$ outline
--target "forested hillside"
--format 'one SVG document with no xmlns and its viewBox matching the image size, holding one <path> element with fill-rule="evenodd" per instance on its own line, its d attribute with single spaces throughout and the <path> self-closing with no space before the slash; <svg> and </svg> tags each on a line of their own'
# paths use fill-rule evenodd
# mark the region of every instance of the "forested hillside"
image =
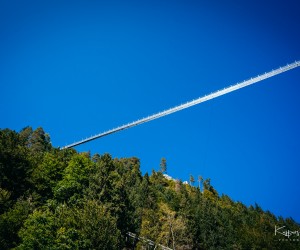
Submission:
<svg viewBox="0 0 300 250">
<path fill-rule="evenodd" d="M 239 202 L 232 201 L 228 196 L 218 194 L 211 184 L 209 179 L 203 180 L 199 179 L 200 183 L 187 184 L 164 176 L 167 162 L 163 159 L 159 167 L 150 174 L 141 175 L 139 159 L 134 157 L 121 159 L 113 158 L 108 154 L 103 155 L 86 153 L 79 153 L 73 149 L 62 150 L 52 147 L 49 137 L 42 128 L 33 129 L 28 127 L 18 133 L 8 129 L 0 130 L 0 249 L 151 249 L 155 249 L 146 238 L 158 244 L 156 250 L 164 246 L 174 249 L 300 249 L 299 234 L 300 226 L 291 219 L 278 218 L 268 211 L 264 211 L 257 205 L 248 207 Z M 285 229 L 295 233 L 288 237 L 283 235 Z M 128 236 L 129 232 L 138 236 L 141 241 Z M 275 233 L 275 227 L 283 227 Z"/>
</svg>

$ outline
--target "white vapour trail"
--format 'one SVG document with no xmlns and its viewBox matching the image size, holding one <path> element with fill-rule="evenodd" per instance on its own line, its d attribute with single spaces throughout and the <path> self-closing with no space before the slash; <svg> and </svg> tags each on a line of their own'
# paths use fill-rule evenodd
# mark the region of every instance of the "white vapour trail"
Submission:
<svg viewBox="0 0 300 250">
<path fill-rule="evenodd" d="M 225 88 L 204 96 L 172 108 L 166 110 L 149 116 L 115 128 L 87 138 L 77 142 L 75 142 L 64 147 L 61 149 L 71 148 L 84 143 L 103 137 L 116 132 L 136 126 L 141 124 L 176 112 L 190 107 L 198 104 L 218 97 L 229 93 L 242 88 L 253 84 L 282 73 L 300 66 L 300 61 L 295 61 L 295 62 L 271 71 L 250 79 Z"/>
</svg>

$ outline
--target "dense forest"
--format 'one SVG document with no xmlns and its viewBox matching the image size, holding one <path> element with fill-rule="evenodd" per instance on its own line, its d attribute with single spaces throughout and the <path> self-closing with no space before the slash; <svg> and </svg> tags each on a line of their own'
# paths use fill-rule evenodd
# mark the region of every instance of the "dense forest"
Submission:
<svg viewBox="0 0 300 250">
<path fill-rule="evenodd" d="M 92 155 L 88 152 L 80 153 L 73 149 L 61 149 L 52 147 L 49 135 L 41 128 L 34 129 L 27 127 L 18 132 L 7 129 L 0 130 L 0 249 L 200 249 L 300 249 L 299 236 L 300 225 L 290 218 L 275 217 L 271 212 L 262 210 L 257 204 L 248 207 L 240 202 L 235 202 L 225 195 L 219 195 L 208 179 L 190 177 L 189 184 L 166 176 L 167 161 L 163 158 L 151 175 L 141 173 L 139 159 L 135 157 L 118 159 L 108 154 Z"/>
</svg>

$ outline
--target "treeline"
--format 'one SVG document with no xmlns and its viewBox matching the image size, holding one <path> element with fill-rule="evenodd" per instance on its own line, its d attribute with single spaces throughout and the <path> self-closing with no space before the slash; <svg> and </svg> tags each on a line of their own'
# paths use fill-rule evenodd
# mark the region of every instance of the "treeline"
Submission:
<svg viewBox="0 0 300 250">
<path fill-rule="evenodd" d="M 201 180 L 204 188 L 195 187 L 177 180 L 168 179 L 163 174 L 166 169 L 166 160 L 162 159 L 160 171 L 152 171 L 150 177 L 147 173 L 143 176 L 140 170 L 140 162 L 138 158 L 113 159 L 109 154 L 99 155 L 100 154 L 79 153 L 73 149 L 60 150 L 51 146 L 49 135 L 41 128 L 34 129 L 27 127 L 18 133 L 8 129 L 0 130 L 0 249 L 154 249 L 145 238 L 172 249 L 299 249 L 299 238 L 295 234 L 287 238 L 279 232 L 275 236 L 275 225 L 294 231 L 300 230 L 299 225 L 291 219 L 278 218 L 271 213 L 263 211 L 258 205 L 247 207 L 239 202 L 235 202 L 225 195 L 220 196 L 210 183 L 210 180 Z M 128 232 L 135 234 L 141 241 L 128 236 Z"/>
</svg>

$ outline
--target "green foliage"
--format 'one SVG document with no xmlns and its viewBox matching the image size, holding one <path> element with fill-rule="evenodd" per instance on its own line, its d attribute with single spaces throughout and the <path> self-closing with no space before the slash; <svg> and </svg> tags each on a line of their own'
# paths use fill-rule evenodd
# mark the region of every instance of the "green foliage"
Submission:
<svg viewBox="0 0 300 250">
<path fill-rule="evenodd" d="M 70 160 L 68 166 L 64 170 L 62 180 L 58 181 L 56 186 L 54 188 L 54 197 L 61 202 L 66 201 L 72 203 L 76 203 L 78 199 L 82 198 L 84 190 L 88 185 L 89 174 L 92 168 L 93 164 L 91 160 L 87 156 L 83 154 L 79 154 L 73 156 Z"/>
<path fill-rule="evenodd" d="M 299 249 L 299 242 L 282 240 L 285 236 L 274 235 L 275 226 L 285 226 L 288 230 L 299 231 L 300 225 L 291 219 L 278 218 L 268 211 L 266 212 L 256 204 L 248 207 L 239 202 L 235 202 L 225 195 L 220 196 L 211 184 L 210 179 L 197 178 L 198 186 L 194 187 L 195 178 L 191 175 L 189 179 L 190 185 L 177 180 L 167 179 L 163 174 L 166 170 L 166 160 L 162 158 L 159 171 L 152 171 L 151 175 L 141 175 L 139 159 L 135 157 L 118 159 L 114 159 L 108 154 L 90 156 L 89 152 L 80 154 L 73 149 L 60 150 L 51 146 L 49 136 L 40 128 L 34 130 L 29 126 L 18 133 L 8 129 L 0 130 L 0 248 L 5 249 L 146 249 L 150 247 L 147 239 L 159 244 L 175 249 Z M 128 237 L 128 231 L 140 236 L 140 241 Z"/>
<path fill-rule="evenodd" d="M 13 247 L 17 246 L 20 240 L 17 234 L 20 229 L 30 213 L 33 211 L 34 206 L 32 202 L 31 198 L 29 198 L 25 200 L 24 199 L 20 199 L 16 202 L 12 208 L 11 208 L 6 212 L 0 215 L 0 243 L 1 249 L 9 249 Z"/>
<path fill-rule="evenodd" d="M 119 249 L 121 242 L 121 235 L 116 225 L 116 219 L 111 216 L 106 210 L 104 206 L 98 204 L 97 202 L 91 200 L 86 202 L 83 207 L 75 207 L 71 208 L 66 205 L 59 205 L 53 213 L 49 209 L 43 210 L 35 210 L 24 223 L 24 227 L 20 230 L 19 234 L 22 239 L 22 243 L 16 249 L 103 249 Z"/>
<path fill-rule="evenodd" d="M 117 227 L 117 220 L 115 217 L 111 216 L 107 208 L 100 204 L 96 201 L 90 200 L 85 203 L 83 209 L 77 209 L 75 215 L 77 219 L 78 223 L 78 229 L 80 233 L 85 244 L 86 249 L 119 249 L 121 244 L 121 235 L 120 231 Z"/>
<path fill-rule="evenodd" d="M 45 201 L 53 196 L 53 191 L 59 181 L 61 181 L 63 174 L 64 169 L 64 165 L 56 155 L 52 153 L 47 152 L 41 161 L 33 171 L 31 178 L 32 184 L 34 185 L 35 189 L 41 198 L 41 199 Z"/>
<path fill-rule="evenodd" d="M 11 193 L 8 191 L 4 189 L 3 190 L 0 186 L 0 213 L 1 215 L 4 211 L 8 210 L 7 209 L 10 205 L 10 199 Z"/>
<path fill-rule="evenodd" d="M 55 242 L 55 232 L 56 234 L 55 217 L 49 212 L 44 212 L 35 210 L 24 223 L 24 228 L 18 233 L 22 239 L 22 244 L 16 249 L 44 249 L 50 246 L 53 246 Z"/>
</svg>

